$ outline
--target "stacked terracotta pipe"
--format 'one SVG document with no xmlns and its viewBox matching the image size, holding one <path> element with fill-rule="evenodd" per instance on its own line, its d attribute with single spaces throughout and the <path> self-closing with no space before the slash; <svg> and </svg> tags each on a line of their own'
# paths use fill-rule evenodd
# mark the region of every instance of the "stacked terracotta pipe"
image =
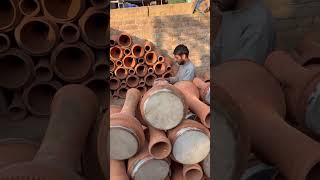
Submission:
<svg viewBox="0 0 320 180">
<path fill-rule="evenodd" d="M 196 180 L 206 179 L 210 179 L 210 106 L 203 102 L 202 99 L 208 92 L 209 84 L 196 77 L 195 82 L 187 81 L 182 81 L 172 85 L 162 79 L 158 79 L 154 82 L 152 87 L 142 97 L 142 93 L 136 88 L 132 88 L 128 89 L 123 107 L 111 106 L 110 117 L 110 150 L 110 178 L 113 180 L 120 180 L 131 179 L 135 180 L 146 179 Z M 106 154 L 100 153 L 100 159 L 107 159 Z M 102 148 L 107 140 L 101 140 Z M 195 116 L 190 116 L 191 111 Z M 103 161 L 99 164 L 106 164 Z M 104 134 L 108 133 L 106 129 Z"/>
<path fill-rule="evenodd" d="M 110 43 L 111 47 L 110 52 L 110 89 L 113 97 L 125 98 L 126 93 L 129 88 L 136 88 L 140 90 L 143 94 L 152 86 L 154 80 L 158 78 L 167 78 L 172 76 L 172 61 L 167 57 L 162 56 L 152 43 L 148 41 L 141 43 L 135 43 L 130 35 L 126 33 L 122 33 L 118 35 L 111 36 Z"/>
<path fill-rule="evenodd" d="M 107 46 L 109 42 L 109 37 L 107 33 L 109 17 L 107 7 L 108 1 L 82 0 L 58 1 L 36 0 L 3 0 L 0 4 L 2 10 L 0 21 L 0 92 L 4 91 L 5 101 L 1 109 L 2 115 L 6 115 L 11 121 L 20 121 L 29 115 L 43 117 L 48 117 L 52 99 L 57 90 L 65 85 L 73 83 L 85 85 L 94 91 L 99 96 L 101 111 L 106 109 L 108 83 L 105 77 L 107 73 Z"/>
</svg>

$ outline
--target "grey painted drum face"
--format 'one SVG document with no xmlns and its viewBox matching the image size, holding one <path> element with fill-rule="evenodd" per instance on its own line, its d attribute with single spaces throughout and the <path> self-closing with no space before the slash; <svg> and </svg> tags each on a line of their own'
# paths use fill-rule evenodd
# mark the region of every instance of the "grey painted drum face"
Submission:
<svg viewBox="0 0 320 180">
<path fill-rule="evenodd" d="M 180 124 L 181 122 L 184 118 L 184 107 L 183 100 L 171 91 L 167 89 L 162 89 L 158 91 L 150 95 L 150 96 L 145 102 L 143 106 L 143 108 L 145 119 L 150 125 L 158 129 L 164 130 L 168 130 L 173 128 Z"/>
<path fill-rule="evenodd" d="M 110 127 L 110 157 L 111 159 L 120 160 L 124 160 L 129 158 L 135 155 L 137 152 L 139 148 L 139 144 L 137 139 L 138 139 L 136 134 L 128 129 L 127 129 L 123 127 Z"/>
<path fill-rule="evenodd" d="M 168 176 L 170 170 L 170 166 L 168 162 L 164 160 L 152 159 L 154 158 L 150 157 L 149 158 L 141 160 L 136 164 L 133 170 L 132 175 L 132 179 L 135 180 L 161 180 L 166 179 L 164 178 Z"/>
<path fill-rule="evenodd" d="M 209 137 L 204 133 L 200 130 L 195 128 L 185 128 L 183 129 L 182 129 L 177 133 L 178 135 L 173 145 L 173 149 L 172 152 L 175 159 L 179 162 L 183 164 L 195 164 L 200 162 L 206 158 L 210 151 L 210 137 Z M 185 131 L 183 132 L 180 131 Z"/>
</svg>

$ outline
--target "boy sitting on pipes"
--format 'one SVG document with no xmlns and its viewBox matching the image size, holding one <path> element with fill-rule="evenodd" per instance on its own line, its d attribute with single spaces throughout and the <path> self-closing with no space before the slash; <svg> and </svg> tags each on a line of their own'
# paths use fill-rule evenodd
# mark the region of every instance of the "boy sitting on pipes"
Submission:
<svg viewBox="0 0 320 180">
<path fill-rule="evenodd" d="M 179 66 L 179 68 L 176 74 L 176 76 L 167 78 L 164 80 L 166 80 L 171 84 L 173 84 L 177 82 L 187 80 L 192 81 L 194 78 L 196 74 L 195 66 L 194 65 L 190 60 L 188 56 L 189 56 L 189 51 L 187 47 L 185 45 L 181 44 L 175 48 L 173 53 L 175 58 L 175 64 L 176 62 Z"/>
</svg>

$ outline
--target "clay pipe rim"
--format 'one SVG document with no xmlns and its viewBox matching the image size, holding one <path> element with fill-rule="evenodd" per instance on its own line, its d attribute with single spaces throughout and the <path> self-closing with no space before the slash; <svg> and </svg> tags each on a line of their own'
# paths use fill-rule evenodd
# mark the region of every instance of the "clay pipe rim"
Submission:
<svg viewBox="0 0 320 180">
<path fill-rule="evenodd" d="M 35 5 L 35 6 L 34 10 L 33 8 L 31 12 L 27 12 L 25 8 L 23 8 L 24 6 L 25 1 L 29 1 L 27 0 L 20 0 L 19 5 L 19 9 L 21 13 L 25 16 L 35 16 L 40 13 L 41 9 L 40 6 L 41 6 L 38 0 L 31 0 L 32 2 L 30 3 L 34 3 L 33 6 Z"/>
</svg>

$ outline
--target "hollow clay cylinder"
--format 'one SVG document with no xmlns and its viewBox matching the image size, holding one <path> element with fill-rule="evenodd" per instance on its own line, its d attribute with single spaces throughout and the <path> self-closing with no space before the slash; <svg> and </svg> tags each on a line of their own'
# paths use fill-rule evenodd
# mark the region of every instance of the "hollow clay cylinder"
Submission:
<svg viewBox="0 0 320 180">
<path fill-rule="evenodd" d="M 81 32 L 82 38 L 88 45 L 94 48 L 101 49 L 106 49 L 109 43 L 109 38 L 108 33 L 109 23 L 107 23 L 109 20 L 109 16 L 106 10 L 100 9 L 96 9 L 91 7 L 86 10 L 79 20 L 79 27 Z"/>
<path fill-rule="evenodd" d="M 185 102 L 185 98 L 180 90 L 179 90 L 172 85 L 170 85 L 167 81 L 161 80 L 155 82 L 154 86 L 148 91 L 145 94 L 141 100 L 140 105 L 140 111 L 144 122 L 148 125 L 161 130 L 168 130 L 173 128 L 179 125 L 184 119 L 187 109 Z"/>
<path fill-rule="evenodd" d="M 118 45 L 118 40 L 119 36 L 117 35 L 111 35 L 110 38 L 110 47 L 112 47 Z"/>
<path fill-rule="evenodd" d="M 157 52 L 151 51 L 146 53 L 145 52 L 144 60 L 145 58 L 145 63 L 150 66 L 152 66 L 157 63 L 158 59 L 158 57 L 156 53 Z"/>
<path fill-rule="evenodd" d="M 226 89 L 226 90 L 240 107 L 243 112 L 244 118 L 247 122 L 252 148 L 257 156 L 265 160 L 278 167 L 281 173 L 286 179 L 295 180 L 307 179 L 319 172 L 320 152 L 319 150 L 320 146 L 319 144 L 296 129 L 288 125 L 284 120 L 286 112 L 286 107 L 284 95 L 278 81 L 262 67 L 248 60 L 238 60 L 225 63 L 218 66 L 213 69 L 214 74 L 214 83 Z M 282 71 L 291 71 L 295 69 L 286 67 Z"/>
<path fill-rule="evenodd" d="M 191 111 L 195 113 L 199 118 L 202 124 L 203 123 L 206 127 L 210 128 L 210 124 L 211 120 L 210 115 L 210 107 L 206 104 L 200 101 L 199 98 L 199 91 L 195 85 L 190 81 L 181 81 L 174 84 L 174 86 L 180 90 L 184 95 L 186 99 L 186 102 Z"/>
<path fill-rule="evenodd" d="M 135 75 L 135 70 L 134 69 L 130 67 L 131 68 L 127 68 L 128 70 L 128 74 L 131 75 Z"/>
<path fill-rule="evenodd" d="M 182 168 L 183 173 L 183 177 L 187 180 L 201 180 L 203 176 L 203 172 L 202 167 L 198 164 L 193 164 L 189 165 L 183 165 L 183 170 Z"/>
<path fill-rule="evenodd" d="M 45 17 L 49 18 L 52 21 L 58 23 L 62 23 L 71 22 L 79 18 L 85 9 L 86 1 L 84 0 L 71 0 L 66 2 L 60 1 L 54 1 L 40 0 Z"/>
<path fill-rule="evenodd" d="M 111 59 L 116 60 L 122 59 L 124 57 L 124 53 L 121 47 L 120 49 L 120 46 L 113 46 L 110 50 L 110 55 Z"/>
<path fill-rule="evenodd" d="M 120 86 L 120 82 L 119 78 L 115 77 L 110 77 L 110 89 L 113 90 L 117 90 Z"/>
<path fill-rule="evenodd" d="M 52 68 L 49 62 L 49 59 L 44 58 L 40 58 L 42 59 L 39 59 L 38 63 L 35 67 L 35 78 L 39 81 L 44 82 L 52 80 L 54 76 L 54 73 Z"/>
<path fill-rule="evenodd" d="M 21 13 L 19 9 L 19 1 L 17 0 L 9 0 L 5 1 L 1 1 L 0 3 L 0 6 L 2 10 L 2 13 L 0 23 L 0 32 L 7 32 L 13 30 L 19 24 L 22 17 Z"/>
<path fill-rule="evenodd" d="M 25 16 L 35 16 L 39 14 L 41 10 L 41 6 L 39 1 L 37 0 L 20 0 L 19 5 L 19 9 L 22 15 L 23 14 Z"/>
<path fill-rule="evenodd" d="M 170 169 L 170 163 L 169 159 L 156 159 L 154 158 L 149 154 L 147 146 L 144 146 L 144 147 L 141 152 L 140 152 L 135 156 L 129 159 L 128 162 L 128 166 L 127 170 L 128 174 L 132 180 L 156 179 L 164 179 L 168 176 Z"/>
<path fill-rule="evenodd" d="M 162 62 L 158 62 L 153 66 L 154 72 L 155 74 L 159 76 L 165 73 L 166 72 L 166 68 L 167 68 L 166 64 Z"/>
<path fill-rule="evenodd" d="M 34 64 L 32 58 L 20 50 L 16 49 L 11 49 L 6 52 L 0 54 L 0 87 L 6 88 L 9 89 L 18 89 L 23 87 L 27 85 L 31 81 L 34 76 Z"/>
<path fill-rule="evenodd" d="M 144 64 L 137 64 L 135 68 L 135 72 L 138 77 L 143 77 L 147 75 L 148 71 L 147 70 L 147 66 Z"/>
<path fill-rule="evenodd" d="M 131 52 L 134 58 L 140 58 L 144 56 L 145 52 L 144 48 L 140 45 L 138 44 L 134 44 L 131 48 Z"/>
<path fill-rule="evenodd" d="M 72 44 L 62 43 L 57 46 L 54 50 L 51 55 L 51 65 L 53 68 L 56 75 L 60 78 L 65 81 L 74 83 L 76 82 L 80 82 L 86 79 L 92 72 L 92 68 L 95 60 L 95 56 L 92 50 L 84 43 L 78 42 L 79 43 Z"/>
<path fill-rule="evenodd" d="M 98 104 L 97 99 L 93 92 L 81 85 L 67 85 L 60 89 L 55 96 L 51 107 L 52 113 L 46 134 L 43 140 L 39 150 L 32 161 L 23 163 L 18 163 L 0 171 L 0 177 L 4 179 L 8 178 L 17 179 L 36 179 L 40 177 L 45 179 L 78 180 L 83 179 L 76 172 L 84 144 L 91 125 L 97 119 L 98 109 Z"/>
<path fill-rule="evenodd" d="M 126 99 L 126 95 L 129 88 L 125 85 L 121 85 L 117 90 L 117 92 L 116 90 L 117 94 L 119 97 L 124 99 L 125 97 Z"/>
<path fill-rule="evenodd" d="M 145 51 L 149 52 L 154 50 L 154 48 L 155 48 L 153 43 L 149 41 L 146 41 L 144 45 L 144 47 Z"/>
<path fill-rule="evenodd" d="M 46 117 L 50 115 L 50 109 L 52 101 L 52 100 L 56 93 L 62 86 L 58 81 L 54 81 L 44 82 L 35 81 L 28 87 L 24 90 L 23 95 L 23 101 L 27 108 L 33 115 L 41 117 Z"/>
<path fill-rule="evenodd" d="M 201 79 L 197 77 L 196 76 L 193 80 L 193 82 L 197 87 L 200 91 L 200 96 L 202 100 L 206 103 L 210 105 L 210 83 L 207 83 L 205 82 Z"/>
<path fill-rule="evenodd" d="M 120 46 L 124 48 L 130 47 L 132 44 L 132 39 L 130 35 L 126 33 L 121 33 L 118 37 L 118 41 L 117 41 Z"/>
<path fill-rule="evenodd" d="M 163 159 L 169 156 L 171 152 L 172 148 L 172 146 L 170 141 L 167 137 L 164 131 L 159 130 L 152 127 L 148 127 L 149 131 L 149 137 L 150 135 L 148 149 L 150 155 L 151 155 L 156 159 Z"/>
<path fill-rule="evenodd" d="M 265 63 L 265 67 L 281 82 L 282 88 L 286 96 L 286 102 L 289 115 L 289 120 L 297 124 L 301 128 L 308 129 L 317 136 L 320 136 L 320 124 L 317 117 L 318 117 L 319 113 L 317 109 L 318 108 L 320 93 L 319 89 L 320 87 L 320 75 L 318 71 L 304 68 L 300 65 L 296 63 L 293 59 L 288 53 L 281 51 L 276 51 L 270 54 Z"/>
<path fill-rule="evenodd" d="M 128 75 L 128 77 L 126 79 L 126 83 L 128 87 L 133 88 L 137 87 L 139 85 L 139 81 L 140 81 L 139 77 L 135 75 Z"/>
<path fill-rule="evenodd" d="M 8 35 L 3 33 L 0 33 L 0 53 L 3 53 L 9 49 L 11 45 L 11 42 Z"/>
<path fill-rule="evenodd" d="M 156 75 L 152 73 L 148 73 L 144 78 L 145 84 L 148 86 L 152 86 L 154 82 L 157 77 Z"/>
<path fill-rule="evenodd" d="M 34 56 L 41 56 L 49 54 L 51 52 L 58 42 L 59 38 L 59 29 L 57 25 L 46 18 L 42 17 L 29 17 L 31 18 L 26 18 L 22 20 L 20 24 L 15 28 L 14 35 L 16 40 L 19 47 L 27 53 Z M 34 42 L 35 40 L 36 38 L 36 43 Z"/>
<path fill-rule="evenodd" d="M 127 91 L 124 105 L 120 113 L 115 114 L 111 115 L 110 126 L 110 141 L 111 145 L 110 150 L 110 158 L 117 160 L 124 160 L 129 158 L 133 156 L 143 147 L 145 142 L 145 138 L 141 123 L 135 118 L 135 114 L 136 108 L 141 97 L 139 90 L 132 88 Z"/>
<path fill-rule="evenodd" d="M 172 144 L 172 159 L 182 164 L 195 164 L 200 162 L 204 160 L 210 151 L 210 133 L 208 129 L 200 123 L 192 120 L 184 120 L 182 123 L 173 129 L 168 131 L 168 137 Z"/>
<path fill-rule="evenodd" d="M 130 48 L 129 47 L 127 48 L 123 48 L 124 54 L 126 56 L 132 55 L 132 52 Z"/>
<path fill-rule="evenodd" d="M 124 67 L 129 68 L 134 68 L 135 67 L 137 63 L 135 58 L 133 56 L 129 55 L 128 55 L 124 57 L 122 61 L 123 61 L 123 63 Z"/>
<path fill-rule="evenodd" d="M 80 31 L 77 25 L 76 25 L 72 23 L 66 23 L 65 25 L 64 23 L 60 29 L 60 35 L 63 40 L 64 41 L 68 43 L 74 43 L 78 41 L 80 37 Z"/>
</svg>

